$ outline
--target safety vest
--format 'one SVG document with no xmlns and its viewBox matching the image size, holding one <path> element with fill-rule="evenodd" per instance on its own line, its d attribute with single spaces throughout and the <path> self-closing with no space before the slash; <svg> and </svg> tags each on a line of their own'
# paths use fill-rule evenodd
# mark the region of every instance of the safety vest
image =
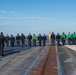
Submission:
<svg viewBox="0 0 76 75">
<path fill-rule="evenodd" d="M 49 33 L 48 38 L 51 39 L 51 34 L 50 35 Z"/>
</svg>

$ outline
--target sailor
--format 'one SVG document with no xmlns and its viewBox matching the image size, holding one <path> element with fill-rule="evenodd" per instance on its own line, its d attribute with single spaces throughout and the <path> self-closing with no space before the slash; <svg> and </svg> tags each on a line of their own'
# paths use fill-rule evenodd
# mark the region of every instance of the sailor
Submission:
<svg viewBox="0 0 76 75">
<path fill-rule="evenodd" d="M 20 46 L 20 37 L 19 32 L 16 37 L 17 45 L 19 48 Z"/>
<path fill-rule="evenodd" d="M 61 37 L 59 33 L 57 33 L 56 37 L 57 45 L 60 46 L 60 41 Z"/>
<path fill-rule="evenodd" d="M 2 58 L 3 54 L 4 47 L 5 35 L 4 37 L 3 32 L 0 32 L 0 55 Z"/>
<path fill-rule="evenodd" d="M 43 45 L 46 46 L 46 42 L 47 38 L 45 34 L 44 35 L 42 38 L 43 40 Z"/>
<path fill-rule="evenodd" d="M 71 36 L 70 31 L 67 36 L 68 40 L 68 44 L 71 45 L 72 34 Z"/>
<path fill-rule="evenodd" d="M 12 47 L 14 47 L 15 39 L 15 38 L 12 34 L 10 38 L 11 46 Z"/>
<path fill-rule="evenodd" d="M 41 34 L 39 34 L 38 38 L 39 44 L 39 46 L 41 46 L 42 38 Z"/>
<path fill-rule="evenodd" d="M 51 33 L 49 33 L 48 36 L 49 42 L 51 42 Z"/>
<path fill-rule="evenodd" d="M 76 33 L 74 31 L 73 35 L 74 45 L 76 45 Z"/>
<path fill-rule="evenodd" d="M 36 40 L 37 38 L 35 34 L 34 33 L 32 37 L 33 43 L 33 45 L 36 46 Z"/>
<path fill-rule="evenodd" d="M 53 31 L 51 35 L 52 42 L 52 46 L 56 45 L 55 44 L 55 35 Z"/>
<path fill-rule="evenodd" d="M 62 44 L 65 45 L 66 38 L 66 34 L 63 32 L 61 35 Z"/>
<path fill-rule="evenodd" d="M 32 36 L 30 32 L 28 36 L 28 38 L 27 36 L 29 46 L 31 46 Z"/>
<path fill-rule="evenodd" d="M 9 45 L 9 35 L 7 34 L 5 38 L 5 41 L 8 48 Z"/>
<path fill-rule="evenodd" d="M 21 37 L 21 43 L 22 47 L 25 46 L 25 42 L 26 38 L 24 34 L 22 32 Z"/>
</svg>

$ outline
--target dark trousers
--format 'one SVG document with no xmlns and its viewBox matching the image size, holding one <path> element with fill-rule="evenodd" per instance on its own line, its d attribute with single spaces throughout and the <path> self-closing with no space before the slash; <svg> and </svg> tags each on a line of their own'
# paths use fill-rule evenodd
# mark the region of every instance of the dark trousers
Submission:
<svg viewBox="0 0 76 75">
<path fill-rule="evenodd" d="M 0 56 L 3 56 L 3 52 L 4 48 L 3 44 L 0 44 Z"/>
<path fill-rule="evenodd" d="M 56 45 L 55 44 L 55 39 L 52 39 L 52 46 Z"/>
<path fill-rule="evenodd" d="M 71 38 L 68 38 L 68 44 L 71 45 Z"/>
<path fill-rule="evenodd" d="M 43 40 L 43 44 L 45 47 L 46 44 L 46 40 Z"/>
<path fill-rule="evenodd" d="M 29 46 L 31 46 L 31 40 L 28 41 Z"/>
<path fill-rule="evenodd" d="M 41 46 L 41 40 L 39 40 L 39 46 Z"/>
<path fill-rule="evenodd" d="M 17 40 L 17 45 L 19 48 L 20 44 L 20 40 Z"/>
<path fill-rule="evenodd" d="M 71 42 L 72 40 L 72 44 L 74 44 L 74 39 L 72 37 Z"/>
<path fill-rule="evenodd" d="M 73 44 L 76 45 L 76 38 L 73 38 Z"/>
<path fill-rule="evenodd" d="M 7 48 L 9 45 L 9 41 L 6 41 Z"/>
<path fill-rule="evenodd" d="M 11 46 L 14 47 L 14 41 L 11 41 Z"/>
<path fill-rule="evenodd" d="M 65 40 L 66 39 L 62 38 L 62 44 L 65 45 Z"/>
<path fill-rule="evenodd" d="M 33 45 L 36 46 L 36 40 L 33 40 Z"/>
<path fill-rule="evenodd" d="M 23 41 L 25 40 L 21 41 L 22 47 L 25 46 L 25 41 Z"/>
<path fill-rule="evenodd" d="M 57 39 L 57 45 L 60 46 L 60 39 Z"/>
</svg>

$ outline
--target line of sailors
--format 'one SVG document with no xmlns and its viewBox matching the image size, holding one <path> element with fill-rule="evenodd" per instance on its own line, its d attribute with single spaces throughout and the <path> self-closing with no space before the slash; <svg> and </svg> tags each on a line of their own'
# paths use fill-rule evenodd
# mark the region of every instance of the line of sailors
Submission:
<svg viewBox="0 0 76 75">
<path fill-rule="evenodd" d="M 10 41 L 10 45 L 13 47 L 14 47 L 15 41 L 16 40 L 18 46 L 20 46 L 20 41 L 23 48 L 24 45 L 25 47 L 25 42 L 27 39 L 28 43 L 28 44 L 30 47 L 33 40 L 33 45 L 36 46 L 36 40 L 40 41 L 39 42 L 39 46 L 41 46 L 41 42 L 43 41 L 43 44 L 45 47 L 46 43 L 47 37 L 44 33 L 43 37 L 40 33 L 38 37 L 34 34 L 32 36 L 30 32 L 28 36 L 27 37 L 26 39 L 26 37 L 22 32 L 21 37 L 18 33 L 15 40 L 15 37 L 12 35 L 9 37 L 7 33 L 6 38 L 1 31 L 1 33 L 0 33 L 1 35 L 0 36 L 3 36 L 4 38 L 5 39 L 1 42 L 3 42 L 3 47 L 4 45 L 4 40 L 7 45 L 8 48 L 9 44 Z M 68 39 L 68 43 L 69 45 L 73 44 L 76 45 L 76 33 L 75 32 L 71 34 L 70 31 L 67 36 L 64 32 L 60 35 L 58 32 L 56 36 L 53 31 L 51 35 L 50 32 L 48 36 L 49 42 L 52 42 L 52 45 L 55 45 L 55 40 L 56 40 L 58 45 L 60 45 L 60 40 L 64 46 L 65 44 L 66 39 Z"/>
<path fill-rule="evenodd" d="M 13 48 L 16 40 L 17 46 L 20 46 L 21 43 L 22 47 L 25 46 L 26 39 L 28 41 L 28 45 L 31 46 L 32 45 L 32 41 L 33 41 L 33 45 L 36 46 L 36 40 L 40 41 L 39 42 L 39 46 L 41 46 L 41 42 L 43 41 L 43 44 L 45 47 L 47 38 L 45 34 L 42 36 L 40 33 L 38 37 L 34 34 L 32 36 L 29 32 L 29 36 L 28 34 L 27 39 L 26 37 L 22 32 L 21 37 L 18 33 L 16 37 L 16 39 L 12 34 L 9 38 L 8 33 L 5 37 L 3 34 L 4 33 L 1 33 L 0 38 L 1 39 L 5 39 L 2 41 L 6 43 L 7 47 L 9 46 L 9 41 L 10 43 L 10 44 Z M 2 37 L 3 35 L 3 38 Z M 3 44 L 4 44 L 5 43 L 3 43 Z"/>
<path fill-rule="evenodd" d="M 12 35 L 9 37 L 7 33 L 6 37 L 4 36 L 2 32 L 0 34 L 0 56 L 3 56 L 3 52 L 5 44 L 5 42 L 8 48 L 9 46 L 9 41 L 12 48 L 13 46 L 14 48 L 15 40 L 17 42 L 17 46 L 20 47 L 20 41 L 23 48 L 24 45 L 25 46 L 26 37 L 22 32 L 21 37 L 18 33 L 16 37 L 16 38 Z M 37 36 L 35 34 L 31 35 L 30 32 L 27 38 L 28 44 L 30 47 L 33 40 L 33 45 L 36 46 L 36 44 Z M 44 37 L 43 35 L 42 37 L 40 33 L 38 37 L 39 45 L 40 47 L 41 45 L 42 40 L 43 42 L 44 47 L 46 44 L 46 42 L 47 38 L 45 34 L 44 33 Z"/>
<path fill-rule="evenodd" d="M 55 35 L 52 31 L 52 34 L 49 33 L 48 37 L 49 39 L 49 43 L 51 41 L 53 46 L 54 44 L 55 46 L 55 39 L 57 41 L 57 45 L 61 46 L 60 45 L 60 43 L 61 41 L 64 46 L 66 43 L 65 44 L 66 40 L 68 40 L 68 44 L 71 45 L 76 45 L 76 33 L 75 32 L 71 34 L 70 31 L 67 36 L 64 32 L 60 35 L 58 32 L 56 36 Z"/>
<path fill-rule="evenodd" d="M 28 34 L 27 38 L 26 37 L 22 32 L 21 37 L 18 33 L 15 40 L 15 37 L 12 35 L 9 37 L 7 34 L 6 37 L 2 34 L 4 33 L 2 31 L 0 34 L 0 55 L 3 56 L 4 43 L 6 43 L 8 48 L 9 44 L 10 41 L 10 44 L 13 48 L 16 40 L 18 46 L 20 46 L 20 41 L 23 48 L 24 45 L 25 47 L 25 40 L 27 39 L 29 47 L 30 46 L 31 46 L 33 40 L 33 45 L 36 46 L 36 40 L 40 41 L 39 42 L 39 46 L 41 46 L 41 42 L 43 41 L 43 44 L 45 47 L 46 43 L 47 37 L 44 33 L 43 37 L 40 33 L 38 37 L 34 34 L 32 36 L 29 32 L 29 36 Z M 55 45 L 55 41 L 57 41 L 57 45 L 61 46 L 60 45 L 60 43 L 61 41 L 64 46 L 65 44 L 66 39 L 68 39 L 68 44 L 71 45 L 71 44 L 76 45 L 76 33 L 75 32 L 71 34 L 70 31 L 67 36 L 64 32 L 60 35 L 58 32 L 56 36 L 53 31 L 51 35 L 50 32 L 48 36 L 49 42 L 52 42 L 52 45 Z"/>
</svg>

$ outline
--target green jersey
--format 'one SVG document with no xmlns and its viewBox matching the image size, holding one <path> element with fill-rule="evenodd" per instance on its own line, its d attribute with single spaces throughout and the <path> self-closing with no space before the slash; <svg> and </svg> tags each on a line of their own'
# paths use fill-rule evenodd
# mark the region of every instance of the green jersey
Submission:
<svg viewBox="0 0 76 75">
<path fill-rule="evenodd" d="M 37 37 L 36 36 L 32 36 L 32 39 L 35 40 L 36 40 Z"/>
<path fill-rule="evenodd" d="M 72 38 L 72 36 L 73 35 L 69 34 L 68 33 L 67 38 Z"/>
<path fill-rule="evenodd" d="M 65 39 L 66 37 L 66 35 L 65 34 L 61 34 L 61 38 Z"/>
<path fill-rule="evenodd" d="M 76 32 L 74 35 L 73 33 L 73 38 L 76 38 Z"/>
</svg>

